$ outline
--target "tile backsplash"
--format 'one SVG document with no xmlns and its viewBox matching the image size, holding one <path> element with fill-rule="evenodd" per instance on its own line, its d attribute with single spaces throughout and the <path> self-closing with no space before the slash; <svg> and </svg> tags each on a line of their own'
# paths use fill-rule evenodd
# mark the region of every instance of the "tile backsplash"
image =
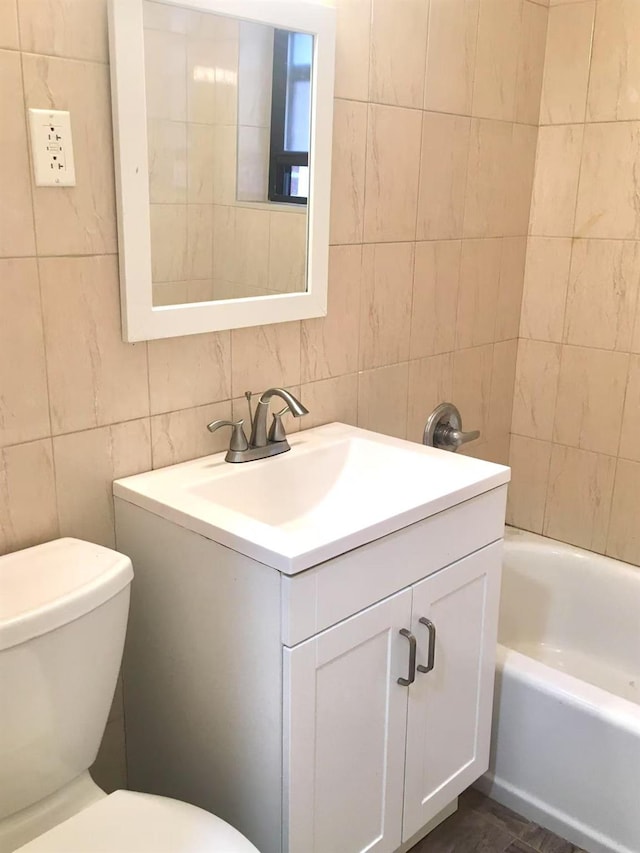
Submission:
<svg viewBox="0 0 640 853">
<path fill-rule="evenodd" d="M 640 443 L 640 209 L 636 201 L 640 190 L 637 168 L 640 134 L 640 62 L 629 42 L 640 31 L 640 5 L 634 0 L 587 0 L 550 6 L 541 105 L 541 115 L 526 265 L 511 442 L 512 484 L 508 516 L 515 525 L 640 565 Z"/>
<path fill-rule="evenodd" d="M 113 158 L 105 0 L 0 0 L 0 89 L 7 120 L 0 180 L 0 554 L 65 534 L 113 546 L 112 479 L 223 449 L 227 436 L 207 434 L 206 421 L 244 410 L 243 392 L 280 384 L 294 388 L 311 411 L 304 428 L 337 419 L 418 441 L 430 410 L 445 398 L 458 403 L 467 429 L 481 428 L 483 438 L 467 452 L 499 461 L 508 460 L 518 332 L 536 148 L 548 9 L 545 3 L 522 0 L 339 0 L 332 196 L 329 308 L 326 318 L 145 343 L 123 344 L 120 329 Z M 28 106 L 71 110 L 78 186 L 64 189 L 35 188 L 31 177 L 24 113 Z M 98 777 L 108 788 L 122 783 L 122 717 L 116 706 L 107 730 Z M 569 482 L 565 447 L 526 433 L 515 436 L 514 465 L 522 441 L 530 441 L 557 477 L 556 502 Z M 609 489 L 613 478 L 596 451 L 579 447 L 569 452 L 595 456 L 593 479 L 600 489 Z M 607 226 L 591 219 L 597 197 L 581 187 L 581 216 L 596 230 Z M 542 222 L 544 200 L 572 190 L 538 185 L 535 196 Z M 588 168 L 596 176 L 608 157 L 588 134 L 593 153 Z M 553 349 L 564 344 L 542 338 L 537 345 L 552 347 L 543 362 L 561 380 Z M 619 464 L 614 501 L 633 492 Z M 532 294 L 529 313 L 534 329 L 548 322 Z M 542 271 L 550 261 L 540 249 L 536 263 Z M 611 542 L 625 539 L 623 518 Z M 635 137 L 627 135 L 620 151 L 630 151 Z M 628 162 L 613 155 L 620 176 Z M 586 468 L 578 464 L 569 470 L 579 477 Z M 611 336 L 628 334 L 613 323 Z M 612 199 L 623 192 L 607 184 Z M 598 396 L 600 386 L 581 391 Z M 578 321 L 586 311 L 577 300 Z M 548 128 L 568 135 L 566 126 Z"/>
</svg>

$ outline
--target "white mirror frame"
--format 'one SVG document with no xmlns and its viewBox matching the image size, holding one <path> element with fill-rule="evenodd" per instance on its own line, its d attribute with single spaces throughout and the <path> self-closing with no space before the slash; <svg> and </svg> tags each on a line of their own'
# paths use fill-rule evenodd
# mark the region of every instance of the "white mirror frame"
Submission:
<svg viewBox="0 0 640 853">
<path fill-rule="evenodd" d="M 124 341 L 131 342 L 288 321 L 326 315 L 327 306 L 328 259 L 335 44 L 335 8 L 318 0 L 160 0 L 165 3 L 199 11 L 207 11 L 315 35 L 312 87 L 310 165 L 310 202 L 308 206 L 307 291 L 252 298 L 153 307 L 152 287 L 143 21 L 143 0 L 109 0 L 109 31 L 116 176 L 122 325 Z"/>
</svg>

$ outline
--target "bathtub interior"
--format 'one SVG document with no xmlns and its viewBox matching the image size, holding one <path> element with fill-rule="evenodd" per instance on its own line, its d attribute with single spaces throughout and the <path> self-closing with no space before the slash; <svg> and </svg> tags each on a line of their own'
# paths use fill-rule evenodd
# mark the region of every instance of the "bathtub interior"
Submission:
<svg viewBox="0 0 640 853">
<path fill-rule="evenodd" d="M 640 569 L 581 549 L 511 528 L 507 528 L 503 569 L 499 635 L 500 644 L 630 701 L 640 704 Z"/>
</svg>

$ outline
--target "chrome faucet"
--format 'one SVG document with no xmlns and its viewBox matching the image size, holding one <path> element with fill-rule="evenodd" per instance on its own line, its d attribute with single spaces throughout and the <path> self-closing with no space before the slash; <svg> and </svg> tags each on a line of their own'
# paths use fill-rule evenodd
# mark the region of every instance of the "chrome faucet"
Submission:
<svg viewBox="0 0 640 853">
<path fill-rule="evenodd" d="M 307 408 L 287 390 L 280 388 L 270 388 L 261 395 L 255 413 L 251 418 L 251 435 L 248 442 L 243 428 L 244 420 L 235 421 L 217 420 L 208 424 L 207 428 L 211 433 L 224 426 L 230 426 L 232 430 L 230 445 L 225 458 L 227 462 L 237 463 L 257 460 L 285 452 L 290 449 L 282 421 L 282 416 L 289 411 L 296 418 L 309 414 Z M 266 426 L 270 400 L 275 395 L 285 402 L 285 407 L 273 415 L 273 420 L 268 435 Z M 247 392 L 246 396 L 250 403 L 251 394 Z"/>
</svg>

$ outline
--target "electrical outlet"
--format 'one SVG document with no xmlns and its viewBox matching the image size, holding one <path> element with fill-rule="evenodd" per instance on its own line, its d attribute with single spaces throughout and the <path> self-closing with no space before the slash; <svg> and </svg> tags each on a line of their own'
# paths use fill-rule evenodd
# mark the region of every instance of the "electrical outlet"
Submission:
<svg viewBox="0 0 640 853">
<path fill-rule="evenodd" d="M 33 109 L 28 109 L 32 157 L 36 186 L 47 186 L 60 187 L 76 185 L 70 118 L 69 111 Z"/>
</svg>

